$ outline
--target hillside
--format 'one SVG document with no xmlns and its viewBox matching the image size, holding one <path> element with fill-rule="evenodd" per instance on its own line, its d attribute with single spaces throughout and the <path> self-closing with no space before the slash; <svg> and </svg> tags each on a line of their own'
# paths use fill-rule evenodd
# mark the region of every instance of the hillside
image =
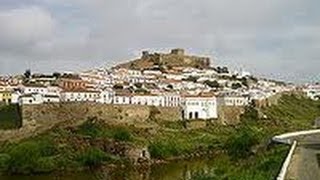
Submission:
<svg viewBox="0 0 320 180">
<path fill-rule="evenodd" d="M 154 68 L 152 67 L 158 66 L 169 69 L 172 67 L 187 67 L 204 68 L 208 68 L 210 65 L 210 58 L 206 57 L 200 57 L 196 56 L 186 55 L 183 49 L 174 49 L 170 52 L 172 53 L 165 54 L 163 53 L 159 53 L 149 54 L 149 52 L 145 51 L 142 53 L 142 57 L 138 59 L 125 63 L 116 66 L 115 68 L 123 68 L 140 70 Z"/>
</svg>

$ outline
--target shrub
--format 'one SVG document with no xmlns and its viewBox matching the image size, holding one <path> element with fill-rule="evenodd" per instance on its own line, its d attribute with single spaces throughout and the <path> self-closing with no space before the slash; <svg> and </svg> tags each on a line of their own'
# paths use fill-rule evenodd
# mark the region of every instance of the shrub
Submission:
<svg viewBox="0 0 320 180">
<path fill-rule="evenodd" d="M 86 136 L 97 137 L 101 136 L 103 131 L 99 124 L 95 123 L 94 124 L 94 119 L 89 119 L 89 120 L 85 122 L 85 123 L 80 126 L 79 127 L 77 133 L 81 134 Z"/>
<path fill-rule="evenodd" d="M 160 142 L 153 142 L 155 143 L 151 143 L 148 148 L 150 153 L 151 157 L 157 159 L 164 159 L 164 158 L 169 156 L 170 154 L 170 153 L 166 147 L 166 145 Z"/>
<path fill-rule="evenodd" d="M 132 139 L 132 138 L 131 134 L 129 130 L 123 127 L 118 127 L 120 128 L 116 128 L 113 134 L 113 139 L 117 140 L 118 141 L 131 141 Z"/>
<path fill-rule="evenodd" d="M 245 113 L 241 115 L 241 121 L 245 123 L 256 122 L 258 119 L 259 121 L 259 114 L 257 110 L 253 107 L 251 106 L 249 106 L 245 108 Z"/>
<path fill-rule="evenodd" d="M 169 140 L 170 141 L 157 141 L 150 144 L 148 148 L 150 152 L 151 157 L 157 159 L 164 159 L 173 156 L 177 156 L 182 154 L 183 152 L 184 154 L 184 149 L 174 142 Z"/>
<path fill-rule="evenodd" d="M 242 127 L 244 128 L 241 128 L 240 132 L 236 133 L 228 138 L 227 142 L 226 143 L 226 148 L 229 155 L 229 156 L 233 158 L 233 159 L 244 158 L 248 157 L 251 153 L 251 150 L 253 146 L 258 144 L 259 142 L 258 135 L 253 129 L 246 127 Z"/>
<path fill-rule="evenodd" d="M 35 164 L 35 167 L 34 168 L 36 172 L 41 173 L 48 173 L 53 171 L 56 170 L 58 166 L 57 165 L 55 157 L 41 157 L 39 158 L 38 158 Z"/>
<path fill-rule="evenodd" d="M 103 162 L 109 160 L 109 157 L 106 155 L 107 154 L 99 149 L 95 148 L 89 148 L 84 152 L 79 154 L 77 158 L 78 161 L 84 166 L 91 167 L 95 167 L 101 165 L 102 165 Z"/>
<path fill-rule="evenodd" d="M 38 163 L 44 163 L 44 160 L 41 160 L 41 158 L 52 156 L 54 153 L 54 147 L 49 143 L 51 142 L 39 142 L 32 141 L 28 142 L 25 142 L 14 146 L 10 149 L 9 154 L 11 158 L 10 159 L 8 163 L 8 171 L 14 173 L 23 174 L 27 174 L 40 171 L 36 168 L 43 166 L 41 167 L 46 167 Z M 51 167 L 48 171 L 52 171 Z M 41 172 L 45 169 L 42 168 Z"/>
<path fill-rule="evenodd" d="M 209 170 L 208 172 L 202 171 L 198 171 L 192 174 L 191 177 L 192 180 L 207 180 L 224 179 L 221 174 L 219 177 L 219 175 L 215 173 L 214 169 Z"/>
<path fill-rule="evenodd" d="M 10 157 L 11 159 L 10 155 L 6 154 L 0 154 L 0 169 L 3 170 L 7 170 L 9 161 L 10 161 Z"/>
</svg>

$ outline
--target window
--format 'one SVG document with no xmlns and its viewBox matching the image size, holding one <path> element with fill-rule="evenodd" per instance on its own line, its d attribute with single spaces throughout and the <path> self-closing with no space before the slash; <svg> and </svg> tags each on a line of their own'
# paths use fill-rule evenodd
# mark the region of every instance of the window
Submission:
<svg viewBox="0 0 320 180">
<path fill-rule="evenodd" d="M 189 112 L 189 119 L 192 119 L 193 117 L 193 116 L 192 112 Z"/>
</svg>

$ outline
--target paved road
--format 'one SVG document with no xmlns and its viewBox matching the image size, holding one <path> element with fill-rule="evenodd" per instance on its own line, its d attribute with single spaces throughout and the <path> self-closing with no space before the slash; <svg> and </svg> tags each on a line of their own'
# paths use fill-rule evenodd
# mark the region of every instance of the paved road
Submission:
<svg viewBox="0 0 320 180">
<path fill-rule="evenodd" d="M 299 139 L 297 139 L 298 144 L 289 167 L 286 179 L 291 180 L 320 180 L 320 168 L 317 156 L 318 155 L 320 161 L 320 134 L 316 134 L 314 135 L 310 135 L 303 137 L 299 137 Z"/>
</svg>

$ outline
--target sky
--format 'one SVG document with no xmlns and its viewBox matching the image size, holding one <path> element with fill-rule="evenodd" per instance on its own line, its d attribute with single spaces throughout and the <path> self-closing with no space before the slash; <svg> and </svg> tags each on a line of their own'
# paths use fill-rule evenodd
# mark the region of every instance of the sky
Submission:
<svg viewBox="0 0 320 180">
<path fill-rule="evenodd" d="M 188 53 L 207 56 L 211 57 L 213 65 L 227 66 L 232 69 L 249 71 L 259 76 L 294 82 L 320 81 L 320 19 L 320 0 L 196 0 L 70 0 L 0 0 L 0 74 L 12 74 L 23 73 L 26 69 L 30 69 L 34 72 L 77 71 L 98 67 L 110 66 L 140 56 L 141 50 L 160 51 L 167 51 L 173 48 L 185 48 Z"/>
</svg>

